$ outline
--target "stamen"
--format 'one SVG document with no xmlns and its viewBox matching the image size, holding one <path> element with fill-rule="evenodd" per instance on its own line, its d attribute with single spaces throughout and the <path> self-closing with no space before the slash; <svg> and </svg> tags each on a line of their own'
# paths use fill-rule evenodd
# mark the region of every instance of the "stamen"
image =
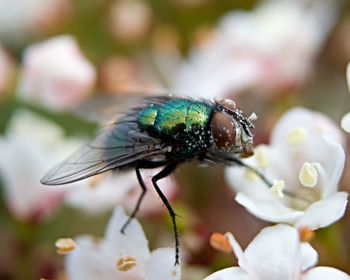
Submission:
<svg viewBox="0 0 350 280">
<path fill-rule="evenodd" d="M 215 249 L 219 251 L 227 253 L 231 253 L 232 252 L 232 248 L 224 235 L 220 233 L 213 233 L 210 237 L 210 245 Z"/>
<path fill-rule="evenodd" d="M 309 242 L 314 238 L 315 234 L 313 230 L 312 230 L 308 227 L 304 227 L 299 230 L 300 241 L 303 242 Z"/>
<path fill-rule="evenodd" d="M 269 190 L 273 193 L 277 195 L 278 197 L 282 198 L 284 195 L 283 190 L 285 186 L 285 181 L 283 180 L 279 180 L 275 179 L 274 181 L 273 179 L 273 184 L 271 188 Z"/>
<path fill-rule="evenodd" d="M 307 133 L 308 134 L 306 129 L 300 126 L 297 126 L 288 133 L 287 138 L 287 142 L 289 146 L 297 146 L 302 145 L 305 141 L 307 137 Z"/>
<path fill-rule="evenodd" d="M 316 186 L 318 178 L 318 174 L 316 166 L 316 163 L 311 163 L 305 162 L 302 167 L 299 173 L 299 179 L 301 184 L 306 187 L 312 188 Z"/>
<path fill-rule="evenodd" d="M 96 175 L 90 179 L 89 184 L 89 185 L 91 188 L 95 188 L 99 186 L 99 185 L 103 180 L 105 177 L 105 175 L 103 174 L 99 174 L 97 175 Z"/>
<path fill-rule="evenodd" d="M 119 271 L 124 272 L 128 271 L 135 267 L 137 264 L 136 259 L 132 257 L 122 257 L 117 261 L 116 266 Z"/>
<path fill-rule="evenodd" d="M 255 150 L 254 152 L 256 160 L 257 163 L 259 167 L 264 168 L 266 168 L 268 166 L 268 162 L 267 149 L 265 145 L 259 145 Z"/>
<path fill-rule="evenodd" d="M 56 250 L 58 254 L 66 254 L 71 252 L 75 249 L 76 245 L 73 239 L 69 238 L 59 238 L 55 243 L 55 247 L 56 245 L 57 250 Z"/>
<path fill-rule="evenodd" d="M 250 182 L 255 182 L 260 179 L 259 178 L 259 177 L 255 171 L 248 169 L 246 169 L 244 175 L 245 179 Z"/>
</svg>

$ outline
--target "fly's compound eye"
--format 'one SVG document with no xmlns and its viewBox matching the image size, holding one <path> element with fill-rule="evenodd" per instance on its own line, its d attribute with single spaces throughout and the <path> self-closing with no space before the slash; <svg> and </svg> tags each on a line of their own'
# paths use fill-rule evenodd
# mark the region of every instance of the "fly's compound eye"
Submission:
<svg viewBox="0 0 350 280">
<path fill-rule="evenodd" d="M 221 112 L 215 112 L 212 118 L 211 127 L 211 131 L 214 143 L 220 149 L 231 149 L 235 147 L 236 141 L 236 132 L 234 123 L 231 116 Z"/>
</svg>

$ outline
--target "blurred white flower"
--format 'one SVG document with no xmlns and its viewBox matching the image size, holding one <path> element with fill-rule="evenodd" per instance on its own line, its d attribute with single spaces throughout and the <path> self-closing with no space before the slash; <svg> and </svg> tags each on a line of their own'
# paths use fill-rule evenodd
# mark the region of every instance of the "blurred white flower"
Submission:
<svg viewBox="0 0 350 280">
<path fill-rule="evenodd" d="M 93 215 L 112 210 L 118 205 L 122 204 L 127 210 L 132 211 L 134 208 L 141 193 L 141 188 L 137 179 L 135 172 L 131 171 L 126 173 L 122 172 L 115 173 L 110 172 L 94 176 L 79 183 L 75 183 L 66 190 L 65 200 L 69 205 L 82 210 L 87 213 Z M 163 204 L 147 176 L 143 176 L 148 190 L 143 200 L 139 211 L 138 216 L 154 214 L 164 210 Z M 177 190 L 173 180 L 169 181 L 162 186 L 162 191 L 170 201 Z"/>
<path fill-rule="evenodd" d="M 0 45 L 0 96 L 6 93 L 7 89 L 8 91 L 10 86 L 14 78 L 14 74 L 15 66 L 13 61 L 1 44 Z"/>
<path fill-rule="evenodd" d="M 136 178 L 132 178 L 131 174 L 127 173 L 114 176 L 111 172 L 104 174 L 100 174 L 82 181 L 82 184 L 72 184 L 67 190 L 65 198 L 66 203 L 76 208 L 80 209 L 89 214 L 98 214 L 102 212 L 108 211 L 114 208 L 123 201 L 131 190 L 137 187 Z"/>
<path fill-rule="evenodd" d="M 67 0 L 15 0 L 17 1 L 0 0 L 0 36 L 1 40 L 11 43 L 17 44 L 21 44 L 26 41 L 34 35 L 44 33 L 58 25 L 68 17 L 69 15 L 71 7 L 71 2 Z"/>
<path fill-rule="evenodd" d="M 145 37 L 151 26 L 152 20 L 152 11 L 146 1 L 140 0 L 123 0 L 121 1 L 115 1 L 111 7 L 110 12 L 110 29 L 112 33 L 116 38 L 116 39 L 121 40 L 127 43 L 137 41 Z"/>
<path fill-rule="evenodd" d="M 271 94 L 280 90 L 297 87 L 304 83 L 312 68 L 312 64 L 329 30 L 335 24 L 337 6 L 336 1 L 316 1 L 308 2 L 296 0 L 272 0 L 265 1 L 252 12 L 237 11 L 227 14 L 221 21 L 217 29 L 206 43 L 193 50 L 187 63 L 180 69 L 172 88 L 180 94 L 191 94 L 209 97 L 225 96 L 249 89 L 253 89 Z"/>
<path fill-rule="evenodd" d="M 9 123 L 4 136 L 0 138 L 0 172 L 4 193 L 5 202 L 14 216 L 20 220 L 39 221 L 52 215 L 55 210 L 61 203 L 63 196 L 62 188 L 44 186 L 40 184 L 40 179 L 49 166 L 61 156 L 67 153 L 69 146 L 75 146 L 75 140 L 63 140 L 64 133 L 59 126 L 28 111 L 23 110 L 15 112 Z"/>
<path fill-rule="evenodd" d="M 244 161 L 255 167 L 267 176 L 269 180 L 275 179 L 273 187 L 269 189 L 254 173 L 243 168 L 236 167 L 228 168 L 226 172 L 227 179 L 233 189 L 237 192 L 236 201 L 245 207 L 254 215 L 266 221 L 288 223 L 300 228 L 306 227 L 312 230 L 327 226 L 342 217 L 346 207 L 348 194 L 344 192 L 338 192 L 338 184 L 343 170 L 345 157 L 342 145 L 342 136 L 339 130 L 330 120 L 320 113 L 313 112 L 302 108 L 294 108 L 287 112 L 278 122 L 272 132 L 270 144 L 256 147 L 255 156 Z"/>
<path fill-rule="evenodd" d="M 145 279 L 149 280 L 180 279 L 180 266 L 174 266 L 175 257 L 175 253 L 174 249 L 168 248 L 161 248 L 150 252 L 147 239 L 138 221 L 132 220 L 126 230 L 125 234 L 120 233 L 120 229 L 128 218 L 121 207 L 115 208 L 115 210 L 107 228 L 104 239 L 98 240 L 90 236 L 83 236 L 76 238 L 76 249 L 67 256 L 65 263 L 68 276 L 70 280 L 87 280 L 91 279 L 112 280 L 116 279 L 121 280 L 140 280 Z"/>
<path fill-rule="evenodd" d="M 307 243 L 300 242 L 298 230 L 290 226 L 281 224 L 270 227 L 264 228 L 254 239 L 243 252 L 240 246 L 232 234 L 227 233 L 226 237 L 234 253 L 238 259 L 239 267 L 232 267 L 221 270 L 205 278 L 204 280 L 230 280 L 234 279 L 255 280 L 278 280 L 282 279 L 287 280 L 313 280 L 319 280 L 326 279 L 343 280 L 350 279 L 350 276 L 339 270 L 329 267 L 318 267 L 312 268 L 317 262 L 318 256 L 316 251 Z"/>
<path fill-rule="evenodd" d="M 58 111 L 67 110 L 73 108 L 88 98 L 94 86 L 96 78 L 96 72 L 93 66 L 82 54 L 77 43 L 73 37 L 69 36 L 59 36 L 34 45 L 25 50 L 23 62 L 23 71 L 19 83 L 19 97 L 27 101 L 38 103 L 50 109 Z"/>
<path fill-rule="evenodd" d="M 346 114 L 345 114 L 342 119 L 341 122 L 341 126 L 346 132 L 350 133 L 350 112 Z M 350 62 L 347 67 L 346 73 L 346 77 L 348 86 L 349 93 L 350 91 Z"/>
</svg>

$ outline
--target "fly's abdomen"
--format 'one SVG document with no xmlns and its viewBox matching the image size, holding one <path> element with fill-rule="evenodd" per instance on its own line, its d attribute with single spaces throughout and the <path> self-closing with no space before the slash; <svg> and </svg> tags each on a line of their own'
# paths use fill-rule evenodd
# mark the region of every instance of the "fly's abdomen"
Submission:
<svg viewBox="0 0 350 280">
<path fill-rule="evenodd" d="M 212 113 L 212 109 L 209 104 L 203 102 L 184 99 L 175 99 L 162 104 L 164 105 L 151 106 L 144 109 L 140 112 L 139 121 L 143 128 L 151 133 L 157 133 L 160 137 L 163 136 L 169 137 L 177 141 L 187 144 L 188 147 L 199 147 L 202 142 L 206 140 L 205 137 L 209 131 L 209 123 Z"/>
</svg>

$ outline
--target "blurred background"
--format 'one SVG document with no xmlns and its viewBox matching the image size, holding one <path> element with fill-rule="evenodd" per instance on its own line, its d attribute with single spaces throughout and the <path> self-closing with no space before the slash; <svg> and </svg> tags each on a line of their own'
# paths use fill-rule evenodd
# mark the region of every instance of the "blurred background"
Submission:
<svg viewBox="0 0 350 280">
<path fill-rule="evenodd" d="M 339 127 L 341 118 L 350 108 L 350 98 L 346 80 L 346 67 L 350 59 L 350 3 L 345 0 L 291 0 L 285 1 L 221 0 L 89 0 L 0 0 L 0 237 L 0 279 L 67 279 L 64 270 L 64 257 L 57 254 L 54 244 L 58 238 L 89 234 L 102 237 L 111 212 L 116 205 L 123 205 L 130 214 L 140 190 L 134 174 L 109 174 L 77 183 L 71 187 L 44 187 L 38 182 L 48 168 L 90 139 L 97 131 L 97 110 L 85 103 L 92 98 L 117 96 L 122 97 L 170 93 L 181 96 L 216 98 L 233 98 L 248 115 L 254 111 L 259 115 L 255 132 L 255 144 L 268 143 L 270 132 L 279 116 L 292 106 L 303 106 L 327 114 Z M 183 268 L 184 279 L 199 279 L 211 272 L 237 263 L 233 257 L 216 251 L 210 247 L 208 240 L 211 233 L 232 231 L 244 248 L 266 224 L 255 218 L 234 201 L 234 192 L 225 181 L 223 169 L 219 167 L 201 168 L 186 165 L 179 168 L 172 177 L 162 181 L 161 186 L 178 214 L 183 254 L 186 262 Z M 348 209 L 345 217 L 334 225 L 318 231 L 312 244 L 320 254 L 319 265 L 329 265 L 350 273 L 350 214 Z M 173 236 L 171 222 L 159 199 L 150 191 L 138 217 L 153 248 L 173 245 Z M 340 186 L 342 190 L 350 190 L 350 174 L 346 166 Z M 153 173 L 145 172 L 147 178 Z"/>
</svg>

